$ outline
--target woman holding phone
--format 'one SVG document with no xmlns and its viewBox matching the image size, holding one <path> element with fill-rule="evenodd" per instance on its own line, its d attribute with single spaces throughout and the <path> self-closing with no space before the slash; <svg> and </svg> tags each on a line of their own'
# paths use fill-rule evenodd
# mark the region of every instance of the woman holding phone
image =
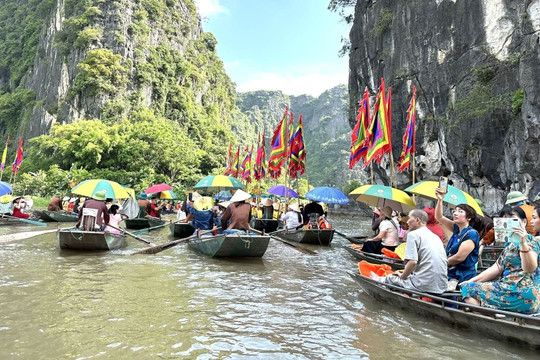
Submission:
<svg viewBox="0 0 540 360">
<path fill-rule="evenodd" d="M 520 242 L 508 242 L 497 262 L 485 271 L 462 284 L 462 295 L 467 303 L 505 310 L 529 314 L 537 313 L 540 309 L 540 238 L 528 234 L 526 228 L 527 220 L 524 212 L 520 207 L 515 207 L 511 210 L 516 218 L 520 219 L 519 227 L 514 227 L 514 232 L 519 235 Z M 533 212 L 531 222 L 535 232 L 540 231 L 540 207 L 536 206 Z"/>
<path fill-rule="evenodd" d="M 479 235 L 477 231 L 470 226 L 470 222 L 476 219 L 476 211 L 470 206 L 466 204 L 458 204 L 452 212 L 452 220 L 443 216 L 442 202 L 447 192 L 439 187 L 436 191 L 437 203 L 435 209 L 435 217 L 442 227 L 447 230 L 453 233 L 447 244 L 446 251 L 448 258 L 448 276 L 449 280 L 455 279 L 459 283 L 463 282 L 472 278 L 476 275 L 476 265 L 478 261 L 479 251 Z"/>
</svg>

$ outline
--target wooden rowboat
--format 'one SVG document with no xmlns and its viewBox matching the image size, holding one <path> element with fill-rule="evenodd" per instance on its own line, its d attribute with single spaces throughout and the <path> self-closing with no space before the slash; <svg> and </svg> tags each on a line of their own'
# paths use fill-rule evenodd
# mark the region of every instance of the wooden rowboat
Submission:
<svg viewBox="0 0 540 360">
<path fill-rule="evenodd" d="M 74 213 L 69 213 L 62 211 L 54 211 L 42 210 L 43 214 L 47 217 L 51 219 L 56 222 L 77 222 L 78 220 L 78 214 Z"/>
<path fill-rule="evenodd" d="M 242 233 L 235 234 L 220 234 L 220 235 L 196 238 L 189 241 L 189 247 L 210 257 L 262 257 L 266 251 L 270 240 L 270 236 L 262 235 L 253 235 Z"/>
<path fill-rule="evenodd" d="M 165 224 L 165 221 L 160 219 L 155 218 L 151 219 L 147 218 L 134 218 L 130 219 L 125 219 L 124 221 L 127 229 L 142 229 L 146 228 L 155 227 Z"/>
<path fill-rule="evenodd" d="M 122 248 L 127 246 L 126 238 L 126 234 L 117 234 L 100 231 L 86 231 L 74 228 L 75 229 L 68 229 L 58 230 L 57 237 L 61 249 L 80 250 L 113 250 Z"/>
<path fill-rule="evenodd" d="M 174 222 L 169 225 L 169 228 L 174 238 L 182 239 L 192 235 L 195 231 L 195 229 L 190 223 Z"/>
<path fill-rule="evenodd" d="M 40 220 L 44 222 L 52 222 L 56 221 L 52 218 L 43 210 L 34 209 L 32 212 L 32 218 L 36 220 Z"/>
<path fill-rule="evenodd" d="M 276 236 L 286 240 L 304 244 L 311 244 L 316 245 L 329 246 L 333 238 L 334 234 L 334 229 L 300 229 L 298 230 L 281 232 L 275 235 Z"/>
<path fill-rule="evenodd" d="M 283 221 L 278 219 L 267 219 L 253 218 L 250 223 L 250 227 L 260 231 L 264 231 L 266 233 L 274 232 L 275 231 L 279 228 L 283 227 Z"/>
<path fill-rule="evenodd" d="M 392 270 L 396 271 L 397 270 L 403 270 L 405 266 L 404 261 L 400 259 L 396 259 L 385 256 L 376 254 L 366 253 L 360 250 L 355 249 L 349 246 L 344 246 L 343 248 L 353 255 L 357 259 L 360 261 L 363 260 L 373 264 L 385 264 L 391 266 Z"/>
<path fill-rule="evenodd" d="M 492 337 L 496 340 L 501 340 L 530 346 L 536 349 L 540 349 L 540 317 L 515 313 L 507 311 L 491 309 L 450 300 L 443 295 L 437 296 L 430 294 L 405 289 L 397 286 L 385 284 L 365 277 L 357 273 L 349 273 L 367 294 L 382 302 L 388 303 L 394 308 L 399 308 L 413 312 L 425 318 L 441 320 L 445 324 L 468 329 L 478 334 Z"/>
</svg>

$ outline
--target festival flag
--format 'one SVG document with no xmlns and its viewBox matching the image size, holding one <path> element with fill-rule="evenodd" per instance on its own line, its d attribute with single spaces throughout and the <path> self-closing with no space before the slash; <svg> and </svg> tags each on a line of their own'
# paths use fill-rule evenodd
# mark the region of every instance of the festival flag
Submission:
<svg viewBox="0 0 540 360">
<path fill-rule="evenodd" d="M 259 181 L 266 176 L 265 165 L 266 160 L 265 153 L 265 134 L 264 131 L 261 139 L 260 133 L 258 137 L 257 147 L 256 160 L 254 168 L 254 176 L 257 181 Z"/>
<path fill-rule="evenodd" d="M 239 145 L 235 156 L 231 164 L 231 168 L 229 176 L 237 177 L 239 172 L 239 163 L 240 149 L 240 145 Z"/>
<path fill-rule="evenodd" d="M 414 156 L 415 152 L 415 142 L 416 134 L 415 130 L 416 110 L 416 88 L 417 87 L 413 86 L 413 93 L 407 113 L 407 129 L 404 135 L 403 140 L 403 146 L 401 154 L 397 164 L 398 172 L 404 171 L 405 169 L 410 168 L 411 155 Z"/>
<path fill-rule="evenodd" d="M 231 171 L 231 142 L 229 142 L 229 146 L 227 158 L 226 163 L 225 175 L 229 175 Z"/>
<path fill-rule="evenodd" d="M 288 112 L 288 107 L 287 107 L 284 114 L 282 119 L 278 126 L 274 132 L 271 143 L 272 147 L 268 167 L 271 177 L 274 178 L 275 174 L 280 173 L 280 170 L 287 155 L 287 125 L 286 121 Z"/>
<path fill-rule="evenodd" d="M 252 144 L 251 149 L 247 155 L 246 156 L 242 164 L 243 171 L 242 180 L 244 180 L 248 183 L 251 183 L 251 159 L 253 150 L 253 146 Z M 247 146 L 246 148 L 246 152 L 248 150 Z"/>
<path fill-rule="evenodd" d="M 246 154 L 240 166 L 240 169 L 238 174 L 239 178 L 243 179 L 243 175 L 245 171 L 245 169 L 248 159 L 251 155 L 249 152 L 249 147 L 248 144 L 244 150 L 245 155 Z"/>
<path fill-rule="evenodd" d="M 5 168 L 5 165 L 7 156 L 8 144 L 10 138 L 8 135 L 5 145 L 5 149 L 4 149 L 2 157 L 0 166 L 0 170 L 3 172 Z"/>
<path fill-rule="evenodd" d="M 19 172 L 20 168 L 23 158 L 23 141 L 21 137 L 20 139 L 16 157 L 12 166 L 12 171 L 15 175 L 16 174 Z"/>
<path fill-rule="evenodd" d="M 351 135 L 351 150 L 349 162 L 349 168 L 353 169 L 356 163 L 366 156 L 366 152 L 367 154 L 368 145 L 363 145 L 367 135 L 368 122 L 370 118 L 369 115 L 369 92 L 367 87 L 366 87 L 358 112 L 357 119 L 356 117 L 357 122 L 353 131 Z"/>
<path fill-rule="evenodd" d="M 388 132 L 389 132 L 387 120 L 385 95 L 384 92 L 384 78 L 382 81 L 376 101 L 373 116 L 368 127 L 367 136 L 364 145 L 369 146 L 365 157 L 364 168 L 374 159 L 378 164 L 382 159 L 383 155 L 391 149 L 391 144 L 389 147 L 389 139 Z"/>
<path fill-rule="evenodd" d="M 387 132 L 388 138 L 388 143 L 383 149 L 382 154 L 387 153 L 392 154 L 392 150 L 391 145 L 392 144 L 391 137 L 392 121 L 392 117 L 391 110 L 392 112 L 391 101 L 392 94 L 391 89 L 391 87 L 388 87 L 388 96 L 386 99 L 386 106 L 387 124 L 388 134 Z"/>
<path fill-rule="evenodd" d="M 293 134 L 290 147 L 290 152 L 289 173 L 292 179 L 300 176 L 304 173 L 305 169 L 305 163 L 306 153 L 304 144 L 303 129 L 303 123 L 302 114 L 300 114 L 296 129 Z"/>
</svg>

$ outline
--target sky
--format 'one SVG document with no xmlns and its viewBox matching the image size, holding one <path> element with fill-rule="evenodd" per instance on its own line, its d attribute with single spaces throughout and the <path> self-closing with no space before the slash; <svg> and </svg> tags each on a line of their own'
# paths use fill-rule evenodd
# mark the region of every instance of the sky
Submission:
<svg viewBox="0 0 540 360">
<path fill-rule="evenodd" d="M 194 0 L 202 19 L 204 31 L 212 32 L 218 41 L 217 54 L 224 63 L 226 71 L 235 83 L 238 92 L 261 90 L 280 90 L 289 95 L 308 94 L 316 97 L 326 90 L 340 84 L 348 84 L 348 57 L 338 57 L 342 37 L 348 38 L 349 26 L 339 19 L 339 15 L 326 9 L 330 0 Z"/>
</svg>

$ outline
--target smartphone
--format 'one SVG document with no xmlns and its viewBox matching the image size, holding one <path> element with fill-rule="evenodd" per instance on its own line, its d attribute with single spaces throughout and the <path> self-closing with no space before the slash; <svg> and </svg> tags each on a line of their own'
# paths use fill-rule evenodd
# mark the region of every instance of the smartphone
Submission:
<svg viewBox="0 0 540 360">
<path fill-rule="evenodd" d="M 446 177 L 441 176 L 439 182 L 439 187 L 438 185 L 439 190 L 445 193 L 449 192 L 448 191 L 448 178 Z"/>
<path fill-rule="evenodd" d="M 521 242 L 521 238 L 517 234 L 513 232 L 513 227 L 520 227 L 520 220 L 516 218 L 494 218 L 493 221 L 494 221 L 495 241 L 496 243 L 503 244 L 508 242 L 512 242 L 518 244 Z"/>
</svg>

